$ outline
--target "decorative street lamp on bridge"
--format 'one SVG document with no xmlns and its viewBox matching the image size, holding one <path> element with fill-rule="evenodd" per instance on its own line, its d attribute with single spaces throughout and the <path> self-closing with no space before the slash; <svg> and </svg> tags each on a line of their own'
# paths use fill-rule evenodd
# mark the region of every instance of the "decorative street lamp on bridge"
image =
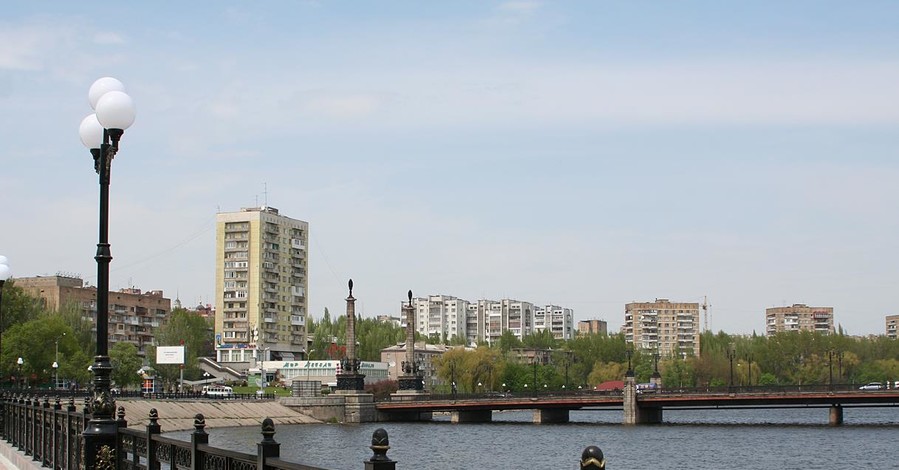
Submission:
<svg viewBox="0 0 899 470">
<path fill-rule="evenodd" d="M 82 120 L 79 131 L 82 142 L 91 152 L 94 163 L 94 168 L 99 177 L 100 192 L 99 201 L 99 237 L 95 259 L 98 267 L 97 286 L 96 355 L 92 366 L 94 390 L 91 406 L 91 418 L 83 433 L 84 439 L 83 461 L 86 468 L 106 467 L 115 464 L 116 433 L 118 425 L 114 416 L 115 402 L 110 392 L 112 366 L 108 354 L 108 319 L 109 265 L 112 259 L 108 238 L 109 210 L 109 191 L 111 164 L 119 148 L 119 143 L 124 131 L 133 124 L 135 117 L 133 101 L 124 91 L 124 86 L 119 80 L 109 77 L 103 77 L 94 82 L 88 92 L 89 101 L 95 112 Z"/>
<path fill-rule="evenodd" d="M 730 375 L 729 385 L 732 389 L 734 385 L 734 360 L 736 357 L 736 353 L 732 345 L 727 352 L 727 356 L 730 362 Z"/>
</svg>

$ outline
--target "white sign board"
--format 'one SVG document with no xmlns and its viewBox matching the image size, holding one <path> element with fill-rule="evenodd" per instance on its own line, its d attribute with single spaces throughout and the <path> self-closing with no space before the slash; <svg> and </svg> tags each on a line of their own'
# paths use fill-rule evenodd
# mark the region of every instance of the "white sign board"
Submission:
<svg viewBox="0 0 899 470">
<path fill-rule="evenodd" d="M 184 364 L 184 346 L 159 346 L 156 350 L 156 364 Z"/>
</svg>

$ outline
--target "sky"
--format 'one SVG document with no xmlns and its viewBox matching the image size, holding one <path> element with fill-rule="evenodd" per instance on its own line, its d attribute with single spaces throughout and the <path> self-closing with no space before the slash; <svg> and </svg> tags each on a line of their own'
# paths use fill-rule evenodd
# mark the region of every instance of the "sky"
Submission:
<svg viewBox="0 0 899 470">
<path fill-rule="evenodd" d="M 124 133 L 112 170 L 110 205 L 111 288 L 159 289 L 188 305 L 214 302 L 215 214 L 266 204 L 310 224 L 308 305 L 312 316 L 344 312 L 347 280 L 354 279 L 357 314 L 397 314 L 408 289 L 418 296 L 445 294 L 469 300 L 509 298 L 573 308 L 576 320 L 605 319 L 613 331 L 623 323 L 626 302 L 665 299 L 710 303 L 710 328 L 731 333 L 764 332 L 764 309 L 796 303 L 834 307 L 835 321 L 852 335 L 884 334 L 884 315 L 899 313 L 892 294 L 899 283 L 899 131 L 899 3 L 888 1 L 596 2 L 265 1 L 129 2 L 8 1 L 0 18 L 0 249 L 16 277 L 73 273 L 96 285 L 98 182 L 89 153 L 79 141 L 78 125 L 91 112 L 86 91 L 97 77 L 120 78 L 137 105 L 136 123 Z"/>
</svg>

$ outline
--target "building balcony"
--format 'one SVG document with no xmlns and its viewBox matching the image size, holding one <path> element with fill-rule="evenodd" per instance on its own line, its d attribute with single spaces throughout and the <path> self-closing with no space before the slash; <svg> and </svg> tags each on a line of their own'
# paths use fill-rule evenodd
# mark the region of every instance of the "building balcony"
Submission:
<svg viewBox="0 0 899 470">
<path fill-rule="evenodd" d="M 291 315 L 290 318 L 291 325 L 298 326 L 305 326 L 305 317 L 300 315 Z"/>
</svg>

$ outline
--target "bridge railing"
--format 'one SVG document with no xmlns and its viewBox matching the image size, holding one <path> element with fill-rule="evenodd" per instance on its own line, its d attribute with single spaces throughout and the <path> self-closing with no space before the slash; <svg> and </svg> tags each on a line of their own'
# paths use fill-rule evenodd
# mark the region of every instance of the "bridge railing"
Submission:
<svg viewBox="0 0 899 470">
<path fill-rule="evenodd" d="M 163 400 L 188 400 L 207 399 L 216 401 L 223 400 L 273 400 L 277 398 L 276 394 L 268 392 L 263 394 L 255 393 L 234 393 L 228 396 L 209 397 L 200 392 L 143 392 L 135 390 L 113 391 L 114 398 L 139 398 Z M 38 389 L 34 388 L 24 389 L 4 389 L 2 392 L 13 395 L 38 395 L 53 398 L 58 397 L 65 402 L 70 397 L 75 397 L 76 401 L 92 395 L 89 389 L 72 390 L 60 389 Z"/>
<path fill-rule="evenodd" d="M 639 389 L 637 394 L 690 395 L 743 394 L 792 394 L 815 393 L 870 393 L 871 391 L 859 390 L 860 384 L 808 384 L 806 385 L 752 385 L 689 387 L 667 386 L 648 389 Z M 488 391 L 476 393 L 428 393 L 417 395 L 387 396 L 376 398 L 375 402 L 410 401 L 433 401 L 500 400 L 540 398 L 573 397 L 594 397 L 601 396 L 618 397 L 623 395 L 622 389 L 598 390 L 587 389 L 571 390 L 547 390 L 538 388 L 537 392 L 531 391 L 510 391 L 502 392 Z"/>
<path fill-rule="evenodd" d="M 194 420 L 194 430 L 190 435 L 190 442 L 162 436 L 157 409 L 150 409 L 148 423 L 142 428 L 129 428 L 123 407 L 119 407 L 117 413 L 116 449 L 112 455 L 104 455 L 98 458 L 98 467 L 119 470 L 158 470 L 162 468 L 201 470 L 238 469 L 245 470 L 324 470 L 324 468 L 286 461 L 280 458 L 280 444 L 274 439 L 275 429 L 273 421 L 269 418 L 263 419 L 261 429 L 262 439 L 257 444 L 257 453 L 246 453 L 210 446 L 204 416 L 198 413 Z M 5 393 L 0 396 L 0 437 L 44 467 L 61 470 L 83 469 L 83 434 L 91 417 L 88 399 L 82 402 L 83 407 L 79 411 L 75 396 L 69 396 L 65 406 L 60 397 L 16 395 Z M 387 430 L 378 429 L 373 432 L 370 448 L 373 455 L 363 462 L 364 470 L 395 470 L 397 462 L 386 456 L 390 446 Z M 599 447 L 589 446 L 582 453 L 580 464 L 582 470 L 603 470 L 606 462 Z"/>
</svg>

